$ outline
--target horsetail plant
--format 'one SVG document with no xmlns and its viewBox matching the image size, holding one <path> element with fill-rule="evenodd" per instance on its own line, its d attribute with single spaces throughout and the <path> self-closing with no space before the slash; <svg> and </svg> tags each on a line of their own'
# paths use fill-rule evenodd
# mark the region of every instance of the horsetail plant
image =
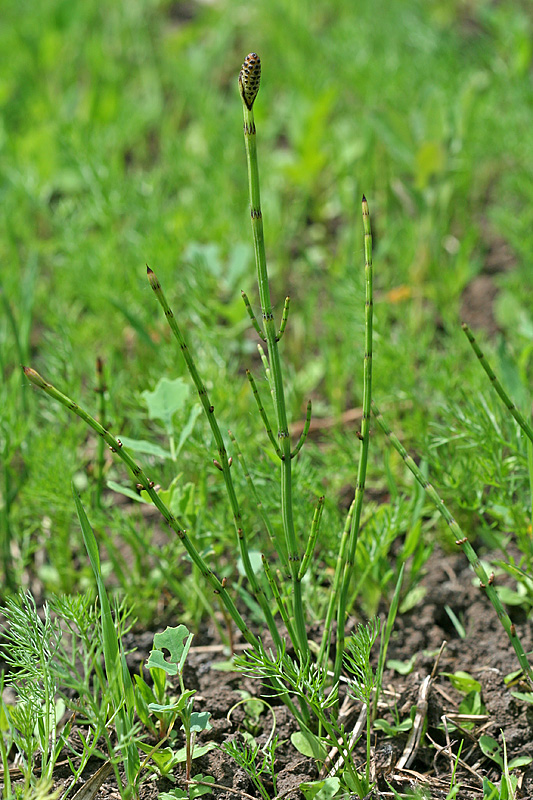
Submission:
<svg viewBox="0 0 533 800">
<path fill-rule="evenodd" d="M 264 241 L 254 115 L 253 105 L 259 90 L 261 71 L 261 63 L 257 54 L 251 53 L 246 57 L 239 75 L 239 87 L 243 103 L 244 125 L 244 136 L 247 159 L 249 184 L 250 212 L 259 292 L 263 322 L 263 338 L 266 342 L 278 428 L 276 452 L 281 462 L 281 512 L 293 589 L 293 609 L 298 648 L 301 656 L 305 659 L 309 653 L 302 599 L 300 568 L 301 555 L 296 535 L 293 516 L 292 469 L 291 461 L 296 453 L 292 453 L 284 394 L 283 377 L 278 343 L 287 323 L 289 304 L 286 300 L 279 336 L 276 329 L 271 300 Z"/>
<path fill-rule="evenodd" d="M 368 202 L 363 194 L 362 205 L 364 236 L 365 280 L 365 347 L 363 367 L 363 412 L 360 435 L 360 453 L 355 491 L 353 512 L 349 537 L 347 541 L 348 555 L 342 574 L 337 613 L 338 630 L 334 673 L 337 680 L 340 675 L 344 650 L 344 635 L 347 599 L 351 579 L 354 571 L 356 550 L 362 510 L 368 455 L 370 428 L 371 403 L 372 365 L 373 298 L 372 276 L 372 238 Z"/>
<path fill-rule="evenodd" d="M 293 505 L 292 461 L 299 453 L 306 439 L 311 423 L 311 401 L 307 403 L 306 417 L 302 433 L 294 448 L 291 444 L 284 391 L 284 380 L 278 344 L 287 329 L 290 301 L 286 297 L 279 328 L 274 319 L 264 243 L 253 105 L 259 88 L 261 67 L 258 55 L 250 54 L 245 60 L 239 76 L 239 88 L 243 104 L 245 149 L 247 158 L 250 210 L 262 323 L 257 320 L 247 295 L 242 291 L 246 311 L 260 340 L 258 349 L 272 396 L 275 414 L 274 428 L 264 406 L 255 380 L 248 370 L 247 375 L 267 436 L 280 463 L 281 535 L 270 521 L 233 435 L 229 434 L 252 496 L 256 502 L 267 532 L 279 555 L 280 569 L 272 569 L 263 556 L 264 575 L 259 578 L 252 567 L 248 539 L 232 475 L 232 463 L 207 389 L 157 276 L 151 268 L 147 267 L 148 280 L 180 349 L 209 425 L 217 449 L 213 463 L 222 474 L 234 522 L 240 554 L 250 593 L 259 606 L 277 652 L 285 653 L 286 642 L 282 639 L 274 617 L 277 609 L 298 659 L 303 666 L 311 664 L 302 594 L 302 581 L 312 562 L 324 505 L 324 497 L 319 498 L 305 543 L 300 542 L 295 529 Z M 353 571 L 361 516 L 368 452 L 372 361 L 372 241 L 367 200 L 363 197 L 362 206 L 363 216 L 366 290 L 363 419 L 360 435 L 361 447 L 354 498 L 341 540 L 324 633 L 316 668 L 325 672 L 331 641 L 333 621 L 337 619 L 338 643 L 334 674 L 336 683 L 341 670 L 348 594 Z M 29 367 L 24 367 L 25 376 L 36 386 L 85 421 L 123 462 L 131 473 L 139 489 L 145 491 L 168 525 L 180 539 L 193 563 L 220 599 L 225 614 L 231 619 L 253 651 L 258 652 L 262 642 L 252 632 L 236 606 L 225 580 L 218 578 L 176 516 L 165 503 L 150 479 L 118 439 L 106 429 L 103 419 L 99 421 Z M 296 706 L 284 689 L 284 681 L 274 677 L 277 691 L 303 727 L 310 725 L 310 707 L 304 696 L 299 696 L 300 708 Z"/>
</svg>

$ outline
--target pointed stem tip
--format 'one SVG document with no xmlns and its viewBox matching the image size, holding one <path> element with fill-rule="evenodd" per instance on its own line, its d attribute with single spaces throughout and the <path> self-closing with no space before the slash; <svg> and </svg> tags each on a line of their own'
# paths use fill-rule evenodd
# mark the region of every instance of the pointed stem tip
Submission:
<svg viewBox="0 0 533 800">
<path fill-rule="evenodd" d="M 26 376 L 33 384 L 42 389 L 45 389 L 48 385 L 46 382 L 36 371 L 29 367 L 22 366 L 24 372 Z"/>
<path fill-rule="evenodd" d="M 251 110 L 259 89 L 261 73 L 261 64 L 259 56 L 255 53 L 249 53 L 245 59 L 239 75 L 239 90 L 244 103 L 249 110 Z"/>
</svg>

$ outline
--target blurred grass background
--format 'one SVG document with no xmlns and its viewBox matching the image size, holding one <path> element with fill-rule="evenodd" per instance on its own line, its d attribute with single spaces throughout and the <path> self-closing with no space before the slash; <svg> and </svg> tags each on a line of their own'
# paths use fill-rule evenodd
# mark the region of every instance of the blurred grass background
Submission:
<svg viewBox="0 0 533 800">
<path fill-rule="evenodd" d="M 2 289 L 0 335 L 3 472 L 2 540 L 20 581 L 38 575 L 47 589 L 72 589 L 87 570 L 67 482 L 74 473 L 81 489 L 90 486 L 94 444 L 83 425 L 29 389 L 18 364 L 27 363 L 94 412 L 95 358 L 101 355 L 106 365 L 112 431 L 143 439 L 161 434 L 147 416 L 140 392 L 154 387 L 160 375 L 185 376 L 185 369 L 146 281 L 145 262 L 156 271 L 209 383 L 222 427 L 232 427 L 266 484 L 272 470 L 243 370 L 258 359 L 239 290 L 245 289 L 257 311 L 237 73 L 246 53 L 258 51 L 263 65 L 262 87 L 255 106 L 266 238 L 274 303 L 280 315 L 285 294 L 291 294 L 291 316 L 282 349 L 290 379 L 289 408 L 292 420 L 301 419 L 309 395 L 317 417 L 338 416 L 362 402 L 363 258 L 360 200 L 363 191 L 369 201 L 375 238 L 375 398 L 412 446 L 427 457 L 459 504 L 476 516 L 485 491 L 488 463 L 505 457 L 492 449 L 479 473 L 448 451 L 448 439 L 477 431 L 480 446 L 487 432 L 471 423 L 457 433 L 455 407 L 474 397 L 485 383 L 460 331 L 461 318 L 470 321 L 529 412 L 533 323 L 533 9 L 529 0 L 314 0 L 271 0 L 267 3 L 180 0 L 48 0 L 38 3 L 3 0 L 0 43 L 5 66 L 0 77 L 0 270 Z M 297 475 L 303 493 L 329 493 L 332 538 L 354 474 L 354 429 L 338 427 L 300 463 Z M 210 433 L 201 421 L 178 467 L 210 509 L 221 492 L 204 451 Z M 233 534 L 225 514 L 197 520 L 197 535 L 223 553 Z M 127 522 L 113 507 L 99 523 L 112 547 L 122 536 L 137 537 L 145 521 Z M 368 485 L 394 495 L 390 464 L 385 472 L 379 453 L 371 468 Z M 516 497 L 516 486 L 500 478 L 498 504 Z M 131 585 L 146 577 L 141 543 Z M 174 465 L 157 465 L 163 485 L 175 475 Z M 312 507 L 302 508 L 302 527 Z"/>
</svg>

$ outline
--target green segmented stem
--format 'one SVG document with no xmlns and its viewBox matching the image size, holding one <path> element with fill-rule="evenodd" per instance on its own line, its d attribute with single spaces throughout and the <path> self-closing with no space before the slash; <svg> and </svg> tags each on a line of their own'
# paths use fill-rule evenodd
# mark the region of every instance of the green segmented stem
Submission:
<svg viewBox="0 0 533 800">
<path fill-rule="evenodd" d="M 292 504 L 292 489 L 291 446 L 284 395 L 282 371 L 270 293 L 264 239 L 260 195 L 260 189 L 256 142 L 256 129 L 253 112 L 253 104 L 259 88 L 260 72 L 260 59 L 252 52 L 245 60 L 239 76 L 239 86 L 243 103 L 244 125 L 244 136 L 248 170 L 251 220 L 260 300 L 263 318 L 263 325 L 266 338 L 278 427 L 278 439 L 281 452 L 281 511 L 293 586 L 293 612 L 298 640 L 296 644 L 302 656 L 306 658 L 309 653 L 302 599 L 301 584 L 299 578 L 300 555 L 295 531 Z"/>
<path fill-rule="evenodd" d="M 261 330 L 254 313 L 246 293 L 241 290 L 241 295 L 245 304 L 246 309 L 255 330 L 263 342 L 266 342 L 266 339 Z"/>
<path fill-rule="evenodd" d="M 174 531 L 182 542 L 190 558 L 220 597 L 234 622 L 248 643 L 255 648 L 259 646 L 258 640 L 249 629 L 237 609 L 231 597 L 221 582 L 204 560 L 185 531 L 181 528 L 177 519 L 162 501 L 153 484 L 141 468 L 132 458 L 122 445 L 120 440 L 116 438 L 95 419 L 69 397 L 65 395 L 52 385 L 44 380 L 41 375 L 31 368 L 23 367 L 26 377 L 36 386 L 41 389 L 49 396 L 63 405 L 78 416 L 101 437 L 124 463 L 132 474 L 136 482 L 142 486 L 167 523 Z"/>
<path fill-rule="evenodd" d="M 284 545 L 274 531 L 270 520 L 265 511 L 260 497 L 258 493 L 237 440 L 232 432 L 228 431 L 229 436 L 235 447 L 237 456 L 251 493 L 256 503 L 260 515 L 272 544 L 276 551 L 286 570 L 289 570 L 288 563 L 284 549 Z"/>
<path fill-rule="evenodd" d="M 365 278 L 365 350 L 363 364 L 363 411 L 360 438 L 360 453 L 354 498 L 355 504 L 353 513 L 347 559 L 344 569 L 338 607 L 338 625 L 336 657 L 334 671 L 336 681 L 341 673 L 345 634 L 344 634 L 347 600 L 350 582 L 354 572 L 356 549 L 359 532 L 366 476 L 368 456 L 370 427 L 372 372 L 373 294 L 372 279 L 372 238 L 368 202 L 363 194 L 362 201 L 362 211 L 364 238 Z"/>
<path fill-rule="evenodd" d="M 471 330 L 467 324 L 463 322 L 462 329 L 467 337 L 469 342 L 481 365 L 488 377 L 494 389 L 506 407 L 530 441 L 533 443 L 533 430 L 507 394 L 478 345 L 474 336 Z"/>
<path fill-rule="evenodd" d="M 401 443 L 388 427 L 374 402 L 371 408 L 378 424 L 399 454 L 408 468 L 433 502 L 439 512 L 446 521 L 457 545 L 461 547 L 473 569 L 480 581 L 480 587 L 484 589 L 502 625 L 505 630 L 514 649 L 521 667 L 529 679 L 533 683 L 533 672 L 511 620 L 505 611 L 494 587 L 469 541 L 435 489 L 425 477 L 412 458 Z"/>
<path fill-rule="evenodd" d="M 290 302 L 290 298 L 288 295 L 285 299 L 284 307 L 282 315 L 282 318 L 280 326 L 277 337 L 277 341 L 279 342 L 283 336 L 287 323 L 289 314 Z"/>
<path fill-rule="evenodd" d="M 269 604 L 263 590 L 256 577 L 251 564 L 247 539 L 243 526 L 242 518 L 230 470 L 230 464 L 224 442 L 214 411 L 214 407 L 210 402 L 205 385 L 200 377 L 189 349 L 164 294 L 160 283 L 153 271 L 147 266 L 148 280 L 158 300 L 164 311 L 166 319 L 178 343 L 195 386 L 211 428 L 219 456 L 219 463 L 224 479 L 232 511 L 245 573 L 252 593 L 261 607 L 270 632 L 276 645 L 280 646 L 281 642 Z"/>
<path fill-rule="evenodd" d="M 306 417 L 303 430 L 299 440 L 295 449 L 291 453 L 291 458 L 294 458 L 299 452 L 305 442 L 306 441 L 310 426 L 312 413 L 312 403 L 310 399 L 307 404 Z"/>
<path fill-rule="evenodd" d="M 314 550 L 319 531 L 320 523 L 324 506 L 325 497 L 321 496 L 318 501 L 313 517 L 309 539 L 300 568 L 299 575 L 299 579 L 302 580 L 308 569 Z"/>
<path fill-rule="evenodd" d="M 257 404 L 259 413 L 263 422 L 266 432 L 279 458 L 282 458 L 281 450 L 275 438 L 266 412 L 263 405 L 254 379 L 251 371 L 247 369 L 246 374 L 251 386 L 253 394 Z"/>
<path fill-rule="evenodd" d="M 335 614 L 335 610 L 338 606 L 340 589 L 341 589 L 341 578 L 344 572 L 346 560 L 346 552 L 352 524 L 352 520 L 355 503 L 355 498 L 351 504 L 347 514 L 337 557 L 334 578 L 329 600 L 324 627 L 321 644 L 318 657 L 318 663 L 322 664 L 323 668 L 327 668 L 327 660 L 329 647 L 331 639 L 332 624 Z"/>
</svg>

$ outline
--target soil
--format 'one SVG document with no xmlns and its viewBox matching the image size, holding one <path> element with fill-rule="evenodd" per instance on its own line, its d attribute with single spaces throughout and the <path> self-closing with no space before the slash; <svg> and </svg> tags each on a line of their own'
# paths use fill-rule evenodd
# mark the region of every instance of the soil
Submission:
<svg viewBox="0 0 533 800">
<path fill-rule="evenodd" d="M 426 787 L 427 797 L 446 798 L 459 747 L 463 746 L 455 775 L 461 786 L 458 796 L 462 800 L 483 799 L 482 782 L 484 776 L 497 783 L 501 770 L 482 753 L 478 741 L 481 734 L 488 734 L 502 743 L 504 736 L 509 760 L 533 753 L 533 706 L 515 697 L 503 679 L 518 668 L 516 657 L 482 588 L 478 586 L 462 553 L 448 555 L 435 551 L 428 562 L 422 584 L 427 592 L 422 602 L 409 613 L 398 616 L 388 652 L 388 660 L 407 662 L 414 657 L 413 670 L 405 676 L 387 667 L 384 677 L 383 703 L 378 715 L 393 725 L 395 717 L 405 720 L 417 704 L 428 725 L 409 768 L 397 767 L 407 742 L 408 732 L 389 737 L 377 730 L 372 738 L 372 768 L 377 784 L 369 798 L 392 798 L 391 785 L 402 795 L 415 787 Z M 187 661 L 185 687 L 196 690 L 195 710 L 210 710 L 212 729 L 199 735 L 198 743 L 214 742 L 221 747 L 225 740 L 241 736 L 245 725 L 245 710 L 242 704 L 227 714 L 242 698 L 242 690 L 259 697 L 266 691 L 259 683 L 239 673 L 218 670 L 216 664 L 226 660 L 222 647 L 208 629 L 196 637 Z M 300 783 L 319 778 L 315 761 L 298 753 L 289 738 L 297 728 L 289 711 L 274 697 L 269 697 L 280 743 L 276 752 L 277 797 L 301 798 Z M 211 796 L 220 800 L 233 800 L 237 797 L 261 797 L 246 774 L 222 749 L 214 749 L 194 762 L 193 773 L 213 776 L 217 786 Z M 465 695 L 455 690 L 445 673 L 467 672 L 481 684 L 481 697 L 484 707 L 473 721 L 461 720 L 455 729 L 452 722 Z M 123 643 L 129 651 L 128 664 L 133 674 L 146 659 L 156 631 L 130 632 Z M 140 800 L 155 800 L 159 793 L 185 786 L 183 766 L 176 768 L 173 782 L 167 779 L 148 780 L 141 786 Z M 515 771 L 519 780 L 516 798 L 533 798 L 533 767 L 524 767 Z M 271 730 L 272 714 L 266 711 L 260 714 L 253 733 L 258 743 L 263 745 Z M 517 615 L 513 620 L 526 651 L 533 649 L 533 632 L 529 622 Z M 114 777 L 110 774 L 93 797 L 97 798 L 119 798 Z M 103 764 L 95 758 L 87 767 L 77 788 L 84 786 Z M 58 766 L 56 788 L 61 790 L 72 780 L 69 768 Z M 464 626 L 464 639 L 459 636 L 444 607 L 449 606 Z M 423 681 L 435 673 L 424 704 L 419 697 Z M 355 763 L 364 764 L 364 736 L 355 748 Z M 360 708 L 354 700 L 351 720 L 357 719 Z M 270 783 L 266 782 L 270 797 L 276 796 Z M 522 685 L 513 688 L 526 691 Z"/>
</svg>

